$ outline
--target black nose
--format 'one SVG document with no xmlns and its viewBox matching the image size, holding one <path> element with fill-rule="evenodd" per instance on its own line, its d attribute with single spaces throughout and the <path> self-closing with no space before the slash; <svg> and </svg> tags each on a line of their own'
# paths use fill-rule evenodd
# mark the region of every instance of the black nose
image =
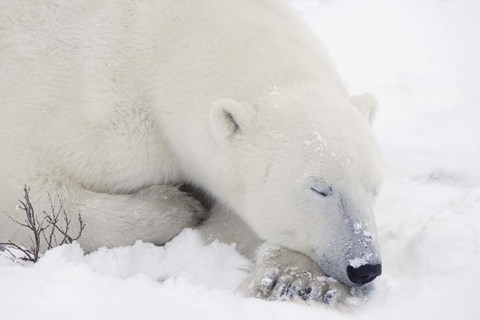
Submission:
<svg viewBox="0 0 480 320">
<path fill-rule="evenodd" d="M 373 265 L 367 264 L 354 269 L 351 265 L 347 267 L 347 273 L 349 278 L 351 282 L 357 285 L 363 285 L 372 281 L 378 276 L 382 274 L 382 268 L 381 264 L 377 264 Z"/>
</svg>

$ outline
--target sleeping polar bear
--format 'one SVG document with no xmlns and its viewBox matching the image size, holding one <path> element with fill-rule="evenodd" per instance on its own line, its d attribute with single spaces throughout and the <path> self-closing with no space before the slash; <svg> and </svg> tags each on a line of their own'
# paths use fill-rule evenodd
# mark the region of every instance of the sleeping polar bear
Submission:
<svg viewBox="0 0 480 320">
<path fill-rule="evenodd" d="M 32 200 L 39 213 L 48 207 L 47 193 L 59 195 L 68 213 L 81 213 L 87 227 L 79 242 L 86 250 L 131 244 L 138 239 L 162 245 L 186 227 L 192 227 L 204 220 L 199 228 L 207 239 L 237 242 L 239 250 L 256 261 L 251 288 L 261 296 L 268 297 L 278 293 L 308 299 L 315 296 L 327 301 L 334 293 L 369 282 L 382 273 L 372 209 L 381 181 L 381 158 L 370 126 L 375 110 L 375 100 L 369 95 L 349 97 L 323 47 L 285 1 L 273 0 L 161 0 L 100 2 L 92 0 L 22 2 L 1 0 L 0 5 L 0 168 L 0 210 L 11 213 L 20 195 L 17 187 L 27 184 L 31 187 Z M 0 214 L 0 239 L 28 245 L 29 233 Z M 207 214 L 195 197 L 182 191 L 179 185 L 191 185 L 213 201 Z M 323 273 L 341 282 L 324 279 Z"/>
</svg>

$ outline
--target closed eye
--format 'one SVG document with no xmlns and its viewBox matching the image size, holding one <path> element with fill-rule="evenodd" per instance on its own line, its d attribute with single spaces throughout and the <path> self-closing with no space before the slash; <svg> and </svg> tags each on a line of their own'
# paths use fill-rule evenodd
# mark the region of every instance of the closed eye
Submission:
<svg viewBox="0 0 480 320">
<path fill-rule="evenodd" d="M 329 186 L 323 186 L 322 188 L 312 187 L 311 186 L 311 190 L 320 195 L 323 197 L 327 197 L 331 195 L 333 192 L 332 188 Z"/>
</svg>

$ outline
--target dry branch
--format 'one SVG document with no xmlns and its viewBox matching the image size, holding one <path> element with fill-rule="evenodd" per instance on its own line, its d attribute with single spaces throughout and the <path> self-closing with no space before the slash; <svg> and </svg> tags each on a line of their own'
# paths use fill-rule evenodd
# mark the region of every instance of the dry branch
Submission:
<svg viewBox="0 0 480 320">
<path fill-rule="evenodd" d="M 24 256 L 18 258 L 22 260 L 27 261 L 37 262 L 40 257 L 42 245 L 43 241 L 47 250 L 51 249 L 56 246 L 72 243 L 80 238 L 85 228 L 85 225 L 80 214 L 77 216 L 78 224 L 78 231 L 74 237 L 70 234 L 72 221 L 66 212 L 63 201 L 58 196 L 56 202 L 49 193 L 48 198 L 50 205 L 50 212 L 42 211 L 43 218 L 40 220 L 34 209 L 30 199 L 30 187 L 25 185 L 23 189 L 24 194 L 22 200 L 19 200 L 19 209 L 24 212 L 25 218 L 23 222 L 18 220 L 7 214 L 10 219 L 17 224 L 29 230 L 31 243 L 30 247 L 21 246 L 9 240 L 8 242 L 0 244 L 4 246 L 4 250 L 10 254 L 15 259 L 17 259 L 16 255 L 9 249 L 16 249 L 23 253 Z"/>
</svg>

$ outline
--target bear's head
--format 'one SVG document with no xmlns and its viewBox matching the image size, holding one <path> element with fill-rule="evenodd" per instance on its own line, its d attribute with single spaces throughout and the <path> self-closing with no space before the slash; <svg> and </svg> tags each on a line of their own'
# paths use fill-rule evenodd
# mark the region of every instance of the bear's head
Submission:
<svg viewBox="0 0 480 320">
<path fill-rule="evenodd" d="M 228 201 L 249 225 L 265 240 L 306 254 L 319 264 L 325 273 L 348 285 L 361 285 L 371 281 L 381 273 L 381 262 L 377 245 L 373 206 L 380 187 L 382 166 L 381 157 L 370 126 L 373 119 L 376 103 L 374 98 L 367 94 L 349 98 L 344 93 L 325 90 L 321 92 L 307 91 L 300 95 L 298 89 L 293 92 L 276 92 L 249 103 L 228 99 L 217 100 L 212 107 L 210 117 L 213 134 L 227 166 L 221 174 L 231 177 L 232 184 L 223 192 L 232 194 Z"/>
</svg>

